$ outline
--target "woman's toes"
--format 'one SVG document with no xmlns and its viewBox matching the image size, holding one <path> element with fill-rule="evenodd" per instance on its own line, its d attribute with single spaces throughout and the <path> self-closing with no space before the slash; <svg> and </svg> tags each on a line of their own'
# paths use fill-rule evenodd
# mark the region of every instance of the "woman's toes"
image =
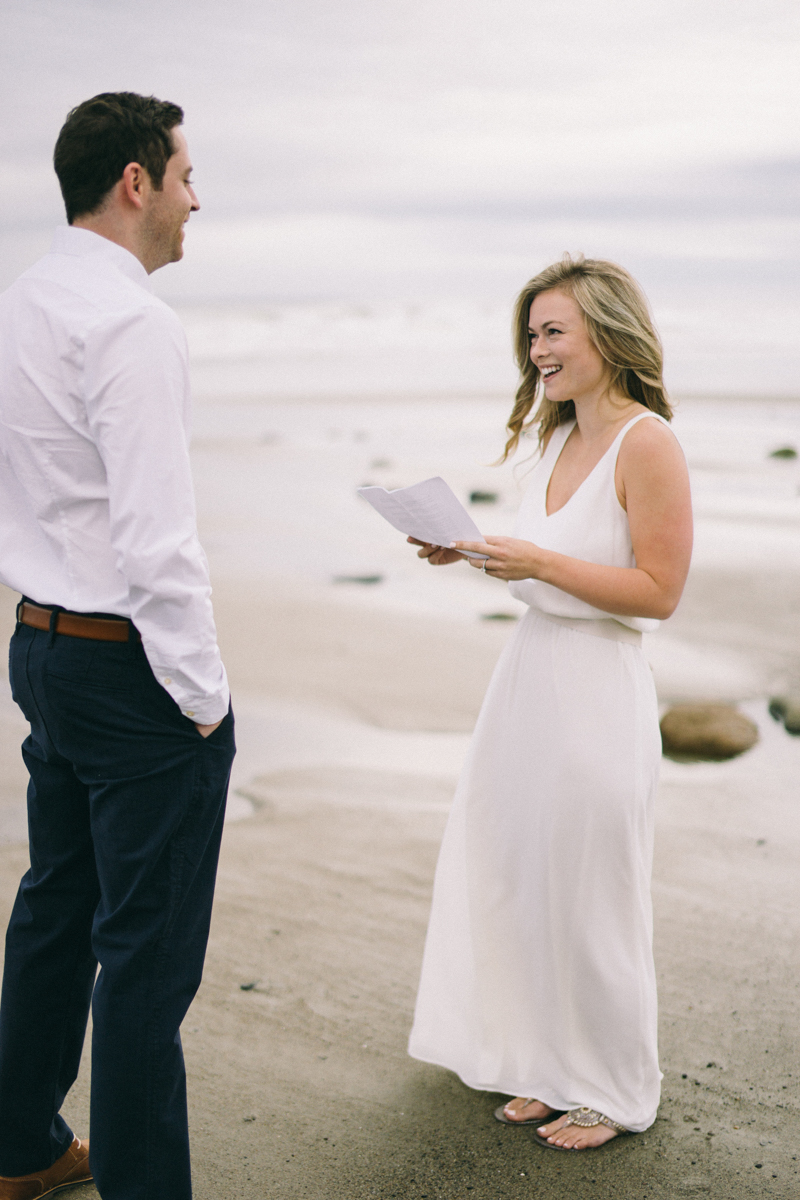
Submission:
<svg viewBox="0 0 800 1200">
<path fill-rule="evenodd" d="M 553 1123 L 549 1126 L 544 1126 L 539 1129 L 539 1134 L 551 1143 L 570 1150 L 585 1150 L 599 1147 L 617 1135 L 615 1131 L 602 1125 L 585 1128 L 580 1128 L 573 1126 L 564 1126 L 559 1123 Z"/>
<path fill-rule="evenodd" d="M 555 1121 L 539 1126 L 536 1131 L 542 1139 L 561 1147 L 572 1150 L 584 1150 L 598 1147 L 617 1135 L 615 1131 L 605 1126 L 601 1125 L 585 1128 L 572 1125 L 568 1122 L 568 1117 L 564 1116 Z"/>
<path fill-rule="evenodd" d="M 573 1130 L 560 1131 L 555 1137 L 548 1139 L 555 1144 L 565 1149 L 572 1150 L 582 1148 L 583 1139 L 581 1138 L 580 1134 Z"/>
</svg>

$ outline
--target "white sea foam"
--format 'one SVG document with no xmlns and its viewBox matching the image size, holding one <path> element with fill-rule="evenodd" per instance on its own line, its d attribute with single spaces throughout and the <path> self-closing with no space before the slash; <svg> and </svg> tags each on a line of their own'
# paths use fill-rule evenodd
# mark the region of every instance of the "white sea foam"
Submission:
<svg viewBox="0 0 800 1200">
<path fill-rule="evenodd" d="M 447 393 L 477 394 L 513 389 L 515 381 L 507 305 L 494 303 L 453 305 L 444 302 L 421 304 L 360 304 L 338 303 L 213 306 L 180 310 L 192 349 L 195 391 L 198 396 L 348 396 Z"/>
<path fill-rule="evenodd" d="M 424 300 L 413 302 L 223 304 L 180 308 L 192 350 L 195 392 L 200 397 L 244 396 L 253 397 L 406 395 L 511 393 L 516 385 L 510 330 L 513 295 L 501 300 Z M 672 391 L 692 394 L 797 396 L 800 367 L 797 345 L 800 310 L 798 296 L 762 289 L 753 295 L 747 308 L 734 297 L 714 292 L 700 306 L 692 292 L 681 305 L 667 298 L 655 305 L 655 317 L 664 343 L 667 382 Z"/>
</svg>

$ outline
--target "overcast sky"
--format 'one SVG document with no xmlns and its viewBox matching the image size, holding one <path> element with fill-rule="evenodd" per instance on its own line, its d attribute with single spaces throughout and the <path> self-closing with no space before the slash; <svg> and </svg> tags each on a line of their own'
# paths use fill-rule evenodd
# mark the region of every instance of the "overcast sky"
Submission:
<svg viewBox="0 0 800 1200">
<path fill-rule="evenodd" d="M 467 0 L 191 0 L 136 0 L 4 0 L 1 13 L 0 284 L 4 285 L 47 247 L 52 226 L 64 218 L 50 162 L 53 142 L 69 107 L 102 90 L 132 89 L 181 103 L 203 211 L 191 219 L 184 262 L 158 273 L 158 290 L 169 299 L 505 296 L 565 249 L 616 258 L 637 273 L 658 306 L 708 307 L 739 298 L 750 322 L 766 304 L 774 321 L 797 319 L 800 214 L 800 8 L 795 0 Z"/>
</svg>

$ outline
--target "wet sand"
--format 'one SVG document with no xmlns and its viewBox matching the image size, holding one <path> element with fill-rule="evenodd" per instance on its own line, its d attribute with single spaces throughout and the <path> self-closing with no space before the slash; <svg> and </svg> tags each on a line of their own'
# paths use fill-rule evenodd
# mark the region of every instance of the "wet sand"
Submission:
<svg viewBox="0 0 800 1200">
<path fill-rule="evenodd" d="M 467 623 L 349 606 L 340 596 L 220 587 L 215 595 L 220 638 L 233 687 L 240 733 L 233 820 L 226 828 L 205 981 L 184 1025 L 197 1200 L 388 1200 L 610 1197 L 655 1200 L 697 1195 L 723 1200 L 800 1194 L 797 1118 L 800 1053 L 797 1047 L 800 880 L 800 739 L 790 737 L 766 715 L 766 696 L 780 678 L 800 679 L 797 620 L 800 579 L 791 573 L 770 579 L 697 571 L 679 611 L 654 643 L 652 661 L 664 700 L 706 695 L 739 701 L 762 727 L 762 741 L 748 754 L 727 764 L 665 764 L 659 802 L 654 890 L 664 1089 L 659 1119 L 650 1131 L 589 1154 L 559 1155 L 532 1144 L 530 1130 L 502 1127 L 491 1118 L 499 1097 L 469 1091 L 452 1074 L 409 1059 L 405 1052 L 439 839 L 456 774 L 488 676 L 512 623 Z M 0 708 L 6 845 L 0 847 L 0 919 L 5 920 L 27 852 L 19 841 L 24 777 L 17 747 L 23 724 L 8 701 Z M 89 1124 L 87 1063 L 64 1109 L 81 1134 Z M 2 595 L 2 634 L 10 627 L 12 597 Z"/>
</svg>

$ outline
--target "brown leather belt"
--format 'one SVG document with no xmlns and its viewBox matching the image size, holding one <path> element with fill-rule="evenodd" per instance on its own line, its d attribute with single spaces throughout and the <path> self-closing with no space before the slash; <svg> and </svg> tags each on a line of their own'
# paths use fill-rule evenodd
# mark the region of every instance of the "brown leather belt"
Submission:
<svg viewBox="0 0 800 1200">
<path fill-rule="evenodd" d="M 90 617 L 68 611 L 57 611 L 55 623 L 55 632 L 67 636 L 112 642 L 128 642 L 131 629 L 131 621 L 124 619 Z M 17 607 L 17 618 L 20 623 L 38 630 L 49 631 L 52 613 L 51 609 L 33 604 L 28 601 L 22 601 Z M 138 632 L 134 628 L 133 633 L 136 640 L 140 639 Z"/>
</svg>

